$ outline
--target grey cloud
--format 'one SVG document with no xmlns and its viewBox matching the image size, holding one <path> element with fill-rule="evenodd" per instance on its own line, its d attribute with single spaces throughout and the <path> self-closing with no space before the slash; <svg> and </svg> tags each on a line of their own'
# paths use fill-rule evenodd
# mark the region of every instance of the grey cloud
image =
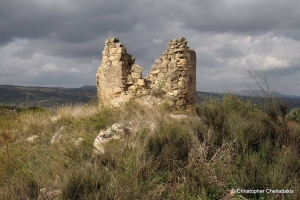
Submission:
<svg viewBox="0 0 300 200">
<path fill-rule="evenodd" d="M 8 11 L 4 12 L 1 17 L 1 24 L 0 29 L 1 35 L 0 40 L 0 44 L 4 44 L 10 41 L 15 37 L 38 38 L 44 37 L 48 37 L 54 29 L 55 25 L 60 22 L 63 16 L 67 16 L 67 14 L 62 12 L 62 10 L 50 10 L 44 7 L 41 7 L 37 2 L 33 1 L 30 2 L 26 1 L 16 0 L 12 1 L 8 0 L 2 0 L 0 6 L 3 9 L 8 9 Z"/>
<path fill-rule="evenodd" d="M 12 56 L 24 59 L 28 59 L 32 58 L 33 54 L 35 53 L 35 49 L 30 47 L 26 47 L 28 48 L 23 48 L 16 51 L 12 54 Z"/>
<path fill-rule="evenodd" d="M 245 55 L 242 49 L 241 49 L 235 45 L 228 43 L 225 44 L 220 48 L 216 51 L 217 55 L 218 55 L 223 58 L 232 58 L 241 57 Z"/>
<path fill-rule="evenodd" d="M 219 63 L 216 60 L 216 56 L 210 52 L 197 52 L 197 64 L 199 67 L 200 65 L 202 69 L 204 68 L 219 67 Z"/>
<path fill-rule="evenodd" d="M 230 2 L 224 1 L 191 0 L 184 2 L 166 0 L 162 2 L 157 0 L 152 2 L 131 0 L 114 1 L 98 1 L 94 0 L 84 1 L 65 1 L 42 3 L 45 1 L 39 1 L 3 0 L 0 5 L 1 9 L 1 24 L 0 29 L 1 33 L 0 42 L 3 44 L 9 41 L 14 37 L 41 38 L 52 37 L 60 41 L 74 43 L 87 42 L 99 36 L 107 35 L 110 31 L 119 32 L 130 32 L 134 26 L 140 22 L 144 23 L 149 28 L 155 28 L 159 30 L 161 28 L 159 24 L 164 21 L 175 21 L 182 22 L 184 27 L 193 29 L 203 32 L 232 32 L 261 33 L 267 31 L 272 31 L 284 34 L 281 30 L 299 29 L 300 26 L 299 17 L 300 2 L 296 0 L 291 0 L 287 2 L 276 0 L 258 1 L 260 0 L 246 1 L 234 1 Z"/>
<path fill-rule="evenodd" d="M 290 66 L 286 68 L 282 69 L 276 69 L 268 70 L 267 72 L 263 71 L 257 71 L 262 74 L 267 73 L 268 75 L 275 76 L 284 76 L 300 73 L 300 65 L 293 65 L 295 66 Z"/>
<path fill-rule="evenodd" d="M 0 43 L 4 44 L 10 41 L 15 37 L 38 38 L 42 38 L 53 37 L 59 40 L 67 42 L 86 42 L 100 35 L 107 34 L 110 30 L 121 31 L 125 31 L 130 29 L 135 24 L 138 19 L 134 17 L 134 13 L 130 11 L 130 1 L 123 0 L 121 4 L 119 1 L 74 1 L 70 2 L 66 1 L 55 2 L 41 1 L 27 1 L 15 0 L 13 1 L 3 0 L 0 5 L 1 9 L 1 20 L 0 33 L 1 31 Z"/>
<path fill-rule="evenodd" d="M 288 3 L 285 1 L 275 0 L 259 1 L 261 0 L 243 1 L 224 1 L 220 0 L 216 1 L 202 1 L 192 0 L 193 4 L 187 4 L 190 15 L 183 15 L 183 12 L 178 12 L 180 20 L 184 23 L 184 27 L 194 29 L 199 31 L 220 32 L 235 32 L 257 34 L 272 31 L 277 31 L 283 29 L 294 29 L 296 26 L 299 31 L 300 27 L 299 16 L 300 18 L 299 8 L 300 10 L 300 4 L 298 0 L 289 0 Z"/>
<path fill-rule="evenodd" d="M 102 43 L 98 40 L 96 40 L 90 42 L 77 44 L 71 43 L 59 42 L 61 43 L 55 43 L 54 45 L 50 45 L 47 49 L 44 50 L 44 53 L 50 55 L 63 57 L 70 58 L 83 58 L 87 59 L 96 58 L 100 59 L 102 55 L 101 53 L 103 49 L 103 48 L 100 44 Z"/>
<path fill-rule="evenodd" d="M 79 87 L 86 84 L 95 85 L 95 83 L 91 83 L 89 79 L 88 81 L 87 78 L 82 78 L 82 75 L 80 74 L 76 74 L 72 76 L 71 76 L 68 74 L 57 74 L 54 76 L 52 76 L 46 73 L 44 73 L 35 78 L 31 81 L 25 81 L 24 80 L 25 84 L 32 85 L 37 85 L 35 86 L 41 85 L 41 81 L 43 84 L 43 85 L 52 86 L 56 87 L 57 86 L 65 85 L 65 87 Z M 76 82 L 73 81 L 76 80 Z"/>
<path fill-rule="evenodd" d="M 0 75 L 11 74 L 5 78 L 1 77 L 0 84 L 11 83 L 19 81 L 19 84 L 35 85 L 78 86 L 85 84 L 94 84 L 95 73 L 101 61 L 101 55 L 106 37 L 119 37 L 122 43 L 126 46 L 129 53 L 136 57 L 136 63 L 144 68 L 144 75 L 148 73 L 153 62 L 165 50 L 170 39 L 182 37 L 186 37 L 189 46 L 197 51 L 197 71 L 198 75 L 197 90 L 222 92 L 224 85 L 238 87 L 245 84 L 245 76 L 238 75 L 246 72 L 241 67 L 242 61 L 249 59 L 249 54 L 260 55 L 262 59 L 269 55 L 288 62 L 291 67 L 284 69 L 272 69 L 266 72 L 275 76 L 289 76 L 299 71 L 297 67 L 299 62 L 296 55 L 296 47 L 300 39 L 300 2 L 296 0 L 283 1 L 279 0 L 226 1 L 222 0 L 188 0 L 183 2 L 178 0 L 154 0 L 150 1 L 142 0 L 89 0 L 85 1 L 77 0 L 58 0 L 46 1 L 34 0 L 30 1 L 16 0 L 1 0 L 0 5 L 0 52 L 5 56 L 0 57 Z M 60 70 L 58 73 L 46 73 L 42 71 L 42 66 L 48 63 L 56 63 Z M 12 53 L 7 53 L 14 43 L 14 38 L 28 38 L 28 42 L 18 46 Z M 20 77 L 19 72 L 25 74 L 29 71 L 35 71 L 39 76 L 31 78 L 24 76 Z M 273 38 L 277 36 L 284 36 L 290 42 L 274 42 Z M 82 73 L 67 73 L 71 66 L 82 71 Z M 295 44 L 291 53 L 284 52 L 288 45 L 292 45 L 293 41 Z M 256 60 L 249 60 L 249 67 L 256 66 Z M 248 42 L 244 41 L 247 36 L 252 40 Z"/>
</svg>

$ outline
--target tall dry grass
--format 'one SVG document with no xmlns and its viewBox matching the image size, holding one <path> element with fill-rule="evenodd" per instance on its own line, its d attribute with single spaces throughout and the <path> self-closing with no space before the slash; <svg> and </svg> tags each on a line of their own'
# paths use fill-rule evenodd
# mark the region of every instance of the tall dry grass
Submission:
<svg viewBox="0 0 300 200">
<path fill-rule="evenodd" d="M 107 107 L 99 108 L 93 105 L 69 106 L 50 110 L 30 111 L 25 111 L 12 118 L 7 117 L 1 118 L 0 122 L 6 125 L 0 128 L 0 199 L 35 199 L 42 194 L 40 188 L 57 189 L 62 191 L 61 199 L 277 199 L 300 199 L 300 125 L 277 114 L 276 121 L 262 109 L 250 102 L 244 102 L 233 96 L 227 95 L 220 99 L 208 99 L 193 109 L 186 111 L 171 110 L 165 103 L 151 107 L 146 107 L 137 102 L 131 102 L 117 109 Z M 97 156 L 93 154 L 93 142 L 100 130 L 108 128 L 115 122 L 122 123 L 124 133 L 119 140 L 112 140 L 105 144 L 105 153 Z M 231 189 L 279 189 L 283 188 L 294 190 L 294 194 L 232 194 Z M 50 141 L 54 133 L 60 131 L 63 136 L 61 142 L 52 145 Z M 26 138 L 34 134 L 40 136 L 32 143 L 27 142 Z M 188 118 L 178 119 L 172 118 L 169 114 L 183 114 Z M 74 145 L 74 139 L 82 137 L 85 141 L 79 146 Z M 58 117 L 55 123 L 50 119 L 54 117 Z M 61 132 L 61 126 L 67 127 Z"/>
</svg>

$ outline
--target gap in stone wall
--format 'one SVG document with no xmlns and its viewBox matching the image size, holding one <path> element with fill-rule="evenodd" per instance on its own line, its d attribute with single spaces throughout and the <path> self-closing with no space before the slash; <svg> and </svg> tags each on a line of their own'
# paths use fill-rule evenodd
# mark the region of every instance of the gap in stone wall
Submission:
<svg viewBox="0 0 300 200">
<path fill-rule="evenodd" d="M 178 40 L 173 39 L 169 42 L 167 48 L 159 58 L 155 59 L 154 63 L 151 67 L 150 72 L 144 78 L 143 73 L 144 69 L 135 63 L 135 57 L 129 54 L 126 47 L 122 44 L 120 42 L 118 38 L 110 38 L 105 41 L 105 46 L 102 52 L 103 59 L 96 75 L 98 95 L 99 100 L 108 99 L 115 102 L 118 98 L 125 101 L 138 94 L 143 94 L 147 95 L 159 92 L 165 96 L 170 106 L 180 108 L 184 108 L 189 105 L 196 104 L 196 54 L 194 50 L 188 47 L 186 39 L 182 37 Z"/>
</svg>

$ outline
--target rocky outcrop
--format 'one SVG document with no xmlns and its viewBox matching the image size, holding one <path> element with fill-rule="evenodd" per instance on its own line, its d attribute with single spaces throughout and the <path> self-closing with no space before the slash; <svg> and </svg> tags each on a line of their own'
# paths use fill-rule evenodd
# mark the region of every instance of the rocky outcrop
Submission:
<svg viewBox="0 0 300 200">
<path fill-rule="evenodd" d="M 60 190 L 52 190 L 48 188 L 43 188 L 41 189 L 40 190 L 39 195 L 37 199 L 38 200 L 57 200 L 62 199 L 62 191 Z"/>
<path fill-rule="evenodd" d="M 97 137 L 95 138 L 94 143 L 94 149 L 93 154 L 96 155 L 104 154 L 105 151 L 104 150 L 105 143 L 109 142 L 111 140 L 119 140 L 121 135 L 124 135 L 124 132 L 123 125 L 119 123 L 116 123 L 114 124 L 106 130 L 101 130 Z"/>
<path fill-rule="evenodd" d="M 62 126 L 60 129 L 60 131 L 56 132 L 55 133 L 52 137 L 50 143 L 52 144 L 59 143 L 61 141 L 62 137 L 62 133 L 66 130 L 66 126 Z"/>
<path fill-rule="evenodd" d="M 40 137 L 38 135 L 34 135 L 32 136 L 31 136 L 25 139 L 30 143 L 34 143 L 34 141 L 38 138 Z"/>
<path fill-rule="evenodd" d="M 196 55 L 195 51 L 187 46 L 187 41 L 183 37 L 178 40 L 171 40 L 168 45 L 167 50 L 157 59 L 151 69 L 150 74 L 143 78 L 142 77 L 143 68 L 135 64 L 135 59 L 132 55 L 128 54 L 125 46 L 119 42 L 119 38 L 110 38 L 105 41 L 105 46 L 101 56 L 103 56 L 101 65 L 96 76 L 98 95 L 99 101 L 114 104 L 127 101 L 138 94 L 147 94 L 159 93 L 164 95 L 168 100 L 170 106 L 180 108 L 185 108 L 196 103 Z"/>
</svg>

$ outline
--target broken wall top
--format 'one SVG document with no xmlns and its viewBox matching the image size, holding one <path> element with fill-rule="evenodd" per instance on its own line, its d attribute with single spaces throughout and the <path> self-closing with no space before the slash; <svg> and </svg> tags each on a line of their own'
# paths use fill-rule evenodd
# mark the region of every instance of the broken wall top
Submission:
<svg viewBox="0 0 300 200">
<path fill-rule="evenodd" d="M 101 56 L 103 56 L 101 66 L 100 66 L 96 75 L 99 100 L 107 99 L 111 99 L 114 101 L 122 99 L 126 101 L 132 97 L 141 94 L 150 94 L 158 90 L 163 91 L 171 106 L 182 107 L 196 103 L 196 55 L 195 51 L 187 46 L 187 41 L 183 37 L 178 40 L 171 40 L 165 52 L 163 52 L 162 56 L 155 60 L 155 64 L 151 68 L 150 73 L 143 79 L 142 76 L 143 68 L 135 64 L 134 65 L 135 59 L 132 55 L 128 54 L 125 46 L 121 44 L 118 38 L 110 38 L 105 41 L 105 46 Z"/>
</svg>

